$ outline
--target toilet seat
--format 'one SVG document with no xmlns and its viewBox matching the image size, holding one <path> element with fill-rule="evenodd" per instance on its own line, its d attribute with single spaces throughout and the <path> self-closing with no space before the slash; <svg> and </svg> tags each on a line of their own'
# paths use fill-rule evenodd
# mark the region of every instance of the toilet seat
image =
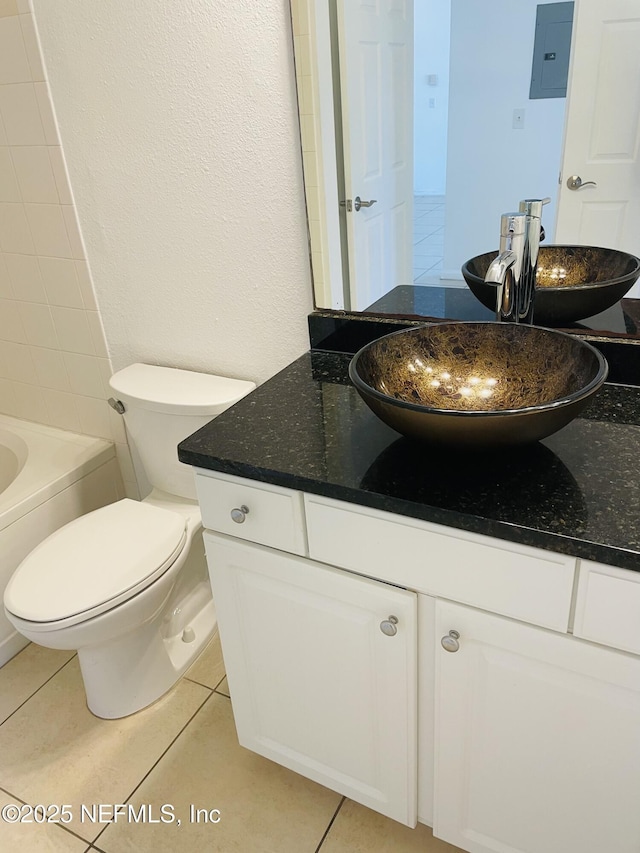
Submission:
<svg viewBox="0 0 640 853">
<path fill-rule="evenodd" d="M 74 520 L 51 535 L 28 555 L 15 572 L 5 591 L 5 608 L 18 619 L 29 622 L 32 630 L 63 628 L 92 618 L 131 598 L 149 586 L 173 564 L 183 549 L 187 539 L 187 519 L 178 513 L 146 503 L 123 499 Z"/>
</svg>

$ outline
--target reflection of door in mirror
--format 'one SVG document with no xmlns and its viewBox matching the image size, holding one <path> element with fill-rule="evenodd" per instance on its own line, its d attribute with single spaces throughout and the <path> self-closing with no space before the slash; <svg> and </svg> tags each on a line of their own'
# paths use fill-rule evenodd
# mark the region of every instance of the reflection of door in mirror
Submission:
<svg viewBox="0 0 640 853">
<path fill-rule="evenodd" d="M 618 248 L 636 255 L 640 254 L 640 42 L 640 0 L 579 0 L 575 22 L 572 79 L 566 130 L 556 236 L 557 241 Z M 635 284 L 627 297 L 640 298 L 640 284 Z"/>
<path fill-rule="evenodd" d="M 446 285 L 462 284 L 459 267 L 468 257 L 496 247 L 500 213 L 516 208 L 520 198 L 555 195 L 561 162 L 564 99 L 528 100 L 537 2 L 530 0 L 515 4 L 502 0 L 422 0 L 416 7 L 416 103 L 430 110 L 432 101 L 441 106 L 446 87 L 424 90 L 434 84 L 421 52 L 418 30 L 424 32 L 423 16 L 451 2 L 451 40 L 445 236 L 441 277 Z M 344 284 L 344 268 L 355 269 L 352 258 L 343 266 L 341 250 L 346 241 L 340 234 L 340 215 L 354 226 L 375 211 L 340 208 L 339 201 L 370 198 L 355 186 L 339 187 L 335 175 L 342 156 L 343 138 L 336 144 L 334 104 L 340 91 L 330 72 L 338 66 L 337 37 L 341 6 L 362 5 L 354 0 L 292 0 L 301 121 L 316 301 L 318 307 L 366 307 L 367 290 L 361 303 Z M 627 161 L 626 198 L 618 191 L 598 199 L 587 186 L 579 193 L 560 185 L 560 231 L 562 242 L 596 242 L 592 235 L 581 237 L 580 222 L 593 221 L 597 203 L 607 222 L 613 222 L 620 209 L 639 220 L 638 165 L 630 155 L 637 132 L 640 97 L 640 60 L 631 44 L 637 44 L 638 0 L 616 0 L 615 14 L 625 22 L 615 22 L 609 2 L 603 11 L 600 0 L 578 0 L 575 11 L 582 25 L 573 32 L 590 63 L 602 73 L 586 75 L 576 52 L 570 104 L 569 132 L 574 111 L 584 119 L 577 138 L 600 141 L 600 161 Z M 563 202 L 568 193 L 586 203 L 591 219 Z M 598 242 L 636 252 L 639 248 L 609 235 Z M 555 213 L 544 211 L 548 243 L 553 239 Z M 397 14 L 412 4 L 391 0 L 386 5 Z M 626 120 L 612 124 L 612 110 L 617 106 Z M 601 50 L 617 62 L 593 62 Z M 565 178 L 575 170 L 567 148 Z M 586 135 L 584 117 L 596 119 Z M 589 180 L 588 164 L 575 166 Z M 605 114 L 607 135 L 597 134 Z M 605 15 L 608 24 L 585 22 Z M 616 85 L 615 75 L 624 74 L 625 86 Z M 525 109 L 524 121 L 514 122 L 514 115 Z M 518 33 L 524 33 L 526 44 L 518 40 Z M 526 15 L 522 21 L 513 21 L 515 15 Z M 622 128 L 622 141 L 613 135 Z M 416 134 L 416 147 L 424 148 Z M 606 187 L 603 179 L 598 194 Z M 605 97 L 614 90 L 617 97 Z"/>
<path fill-rule="evenodd" d="M 413 20 L 411 2 L 399 2 L 378 3 L 342 2 L 337 7 L 344 176 L 343 212 L 345 216 L 349 282 L 348 294 L 350 307 L 358 310 L 366 308 L 388 292 L 390 283 L 412 284 L 413 181 L 412 157 L 413 147 Z"/>
</svg>

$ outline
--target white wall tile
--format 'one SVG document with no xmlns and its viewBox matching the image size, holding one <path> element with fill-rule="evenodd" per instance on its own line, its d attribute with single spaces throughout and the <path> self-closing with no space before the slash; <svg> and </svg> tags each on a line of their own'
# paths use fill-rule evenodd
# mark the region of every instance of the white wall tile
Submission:
<svg viewBox="0 0 640 853">
<path fill-rule="evenodd" d="M 58 204 L 30 204 L 25 204 L 25 209 L 36 250 L 39 255 L 67 258 L 72 257 L 72 252 L 62 211 L 62 207 Z"/>
<path fill-rule="evenodd" d="M 19 13 L 18 6 L 16 0 L 0 0 L 0 17 L 3 17 L 16 15 Z"/>
<path fill-rule="evenodd" d="M 0 344 L 0 351 L 2 358 L 4 378 L 19 382 L 35 385 L 38 385 L 38 381 L 29 346 L 17 343 L 2 341 Z"/>
<path fill-rule="evenodd" d="M 37 257 L 32 255 L 24 255 L 7 253 L 4 257 L 9 276 L 11 281 L 14 295 L 17 300 L 46 303 L 47 299 Z"/>
<path fill-rule="evenodd" d="M 124 443 L 127 441 L 126 433 L 123 416 L 119 414 L 109 406 L 109 415 L 111 434 L 112 440 L 117 442 Z M 113 392 L 109 395 L 112 396 Z"/>
<path fill-rule="evenodd" d="M 8 252 L 24 254 L 35 254 L 35 247 L 23 205 L 15 203 L 0 203 L 0 249 L 4 252 Z"/>
<path fill-rule="evenodd" d="M 22 200 L 9 147 L 0 147 L 0 202 L 19 202 Z"/>
<path fill-rule="evenodd" d="M 100 316 L 98 311 L 85 311 L 90 330 L 95 354 L 102 357 L 109 358 L 108 348 L 107 350 L 106 340 Z"/>
<path fill-rule="evenodd" d="M 32 81 L 32 72 L 29 64 L 19 17 L 0 17 L 0 85 L 5 84 L 18 83 Z"/>
<path fill-rule="evenodd" d="M 85 254 L 77 218 L 76 214 L 75 207 L 70 205 L 63 205 L 62 208 L 72 252 L 72 257 L 76 259 L 85 259 Z"/>
<path fill-rule="evenodd" d="M 51 311 L 61 350 L 91 355 L 97 355 L 87 315 L 94 312 L 89 312 L 79 309 L 51 306 Z"/>
<path fill-rule="evenodd" d="M 127 444 L 117 442 L 115 448 L 117 457 L 123 480 L 127 481 L 135 481 L 135 472 L 131 458 L 131 455 Z"/>
<path fill-rule="evenodd" d="M 20 23 L 27 56 L 31 72 L 31 80 L 36 81 L 44 81 L 46 78 L 42 59 L 42 55 L 37 37 L 33 15 L 29 13 L 20 15 Z"/>
<path fill-rule="evenodd" d="M 72 392 L 84 396 L 105 400 L 102 377 L 100 369 L 100 359 L 94 356 L 65 352 L 63 356 Z"/>
<path fill-rule="evenodd" d="M 47 146 L 19 146 L 12 148 L 11 153 L 13 163 L 23 202 L 58 204 L 59 198 L 56 182 Z"/>
<path fill-rule="evenodd" d="M 35 386 L 14 382 L 13 386 L 16 416 L 22 418 L 42 423 L 49 423 L 49 414 L 41 390 Z"/>
<path fill-rule="evenodd" d="M 76 308 L 83 308 L 84 304 L 76 269 L 76 263 L 72 259 L 48 257 L 42 257 L 38 259 L 48 302 L 52 305 Z"/>
<path fill-rule="evenodd" d="M 35 82 L 34 87 L 40 117 L 47 145 L 59 145 L 60 143 L 57 127 L 48 86 L 46 82 Z"/>
<path fill-rule="evenodd" d="M 3 413 L 15 416 L 15 400 L 12 381 L 0 378 L 0 410 Z"/>
<path fill-rule="evenodd" d="M 76 396 L 76 405 L 83 433 L 107 439 L 111 439 L 111 434 L 109 416 L 110 407 L 106 401 L 88 397 L 80 396 Z"/>
<path fill-rule="evenodd" d="M 39 384 L 44 388 L 70 392 L 71 390 L 70 384 L 64 361 L 63 353 L 55 350 L 31 346 L 31 354 Z"/>
<path fill-rule="evenodd" d="M 113 374 L 113 371 L 109 359 L 96 357 L 98 359 L 99 367 L 101 375 L 103 392 L 103 398 L 106 399 L 113 396 L 114 393 L 109 384 L 110 379 Z M 124 423 L 122 416 L 118 415 L 118 418 Z M 120 439 L 126 442 L 126 438 Z"/>
<path fill-rule="evenodd" d="M 86 260 L 75 260 L 76 270 L 84 307 L 88 309 L 97 310 L 98 306 L 88 266 Z"/>
<path fill-rule="evenodd" d="M 35 90 L 33 83 L 20 83 L 0 86 L 0 108 L 9 145 L 42 145 L 46 143 L 44 131 Z"/>
<path fill-rule="evenodd" d="M 76 213 L 37 36 L 30 0 L 0 0 L 0 410 L 20 417 L 120 442 L 119 457 L 125 470 L 126 493 L 140 498 L 122 419 L 106 403 L 112 369 Z"/>
<path fill-rule="evenodd" d="M 60 203 L 65 205 L 73 203 L 66 167 L 60 146 L 49 146 L 49 153 Z"/>
<path fill-rule="evenodd" d="M 75 395 L 55 390 L 43 389 L 42 393 L 43 399 L 47 407 L 49 415 L 49 423 L 53 426 L 79 433 L 81 433 L 82 429 L 76 405 L 76 399 Z"/>
<path fill-rule="evenodd" d="M 140 500 L 141 496 L 139 488 L 137 482 L 132 481 L 123 479 L 124 491 L 125 497 L 129 498 L 133 500 Z"/>
<path fill-rule="evenodd" d="M 27 339 L 18 308 L 18 303 L 13 300 L 0 299 L 0 340 L 27 343 Z"/>
<path fill-rule="evenodd" d="M 58 349 L 58 341 L 51 313 L 51 308 L 47 305 L 35 303 L 19 302 L 17 304 L 27 342 L 34 346 Z"/>
<path fill-rule="evenodd" d="M 0 298 L 5 299 L 13 299 L 14 295 L 5 260 L 4 255 L 0 253 Z"/>
</svg>

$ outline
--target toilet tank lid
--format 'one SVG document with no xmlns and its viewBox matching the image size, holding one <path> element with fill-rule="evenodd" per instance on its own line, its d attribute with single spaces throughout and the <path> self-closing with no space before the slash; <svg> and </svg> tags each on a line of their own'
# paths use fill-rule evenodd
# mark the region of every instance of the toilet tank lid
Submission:
<svg viewBox="0 0 640 853">
<path fill-rule="evenodd" d="M 113 374 L 108 383 L 117 396 L 124 404 L 133 403 L 140 407 L 155 411 L 172 412 L 188 415 L 214 415 L 224 410 L 239 400 L 255 388 L 255 383 L 248 381 L 180 369 L 140 363 L 135 363 Z"/>
</svg>

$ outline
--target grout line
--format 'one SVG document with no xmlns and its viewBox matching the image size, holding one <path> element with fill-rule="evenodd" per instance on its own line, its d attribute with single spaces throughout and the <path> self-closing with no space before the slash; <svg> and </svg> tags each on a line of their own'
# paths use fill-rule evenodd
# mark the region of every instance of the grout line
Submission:
<svg viewBox="0 0 640 853">
<path fill-rule="evenodd" d="M 3 720 L 0 723 L 0 727 L 5 723 L 15 714 L 47 684 L 69 664 L 78 656 L 75 653 L 70 659 L 63 664 L 17 707 Z"/>
<path fill-rule="evenodd" d="M 136 785 L 127 797 L 123 798 L 122 802 L 129 803 L 132 798 L 158 764 L 159 764 L 179 738 L 193 721 L 213 695 L 211 688 L 205 688 L 210 691 L 209 695 L 202 702 L 173 739 Z M 90 843 L 95 844 L 100 837 L 108 828 L 110 824 L 107 824 Z"/>
<path fill-rule="evenodd" d="M 191 677 L 183 676 L 184 680 L 186 680 L 198 685 L 206 688 L 210 690 L 216 691 L 222 682 L 226 677 L 226 672 L 218 682 L 217 682 L 215 687 L 210 687 L 212 685 L 206 684 Z"/>
<path fill-rule="evenodd" d="M 91 843 L 85 838 L 79 835 L 65 824 L 61 822 L 57 822 L 52 825 L 54 825 L 65 831 L 88 845 Z M 32 805 L 22 798 L 3 788 L 0 788 L 0 791 L 11 797 L 13 801 L 26 805 Z M 51 825 L 53 824 L 46 824 Z"/>
<path fill-rule="evenodd" d="M 343 796 L 335 811 L 333 816 L 330 821 L 314 853 L 318 853 L 323 845 L 325 840 L 333 825 L 343 805 L 347 798 Z"/>
<path fill-rule="evenodd" d="M 0 788 L 0 791 L 4 793 L 8 796 L 18 801 L 23 804 L 27 804 L 22 798 L 18 797 L 10 791 L 9 791 L 5 788 Z"/>
<path fill-rule="evenodd" d="M 223 682 L 227 677 L 226 671 L 224 675 L 219 681 L 214 689 L 214 691 L 220 693 L 220 695 L 224 695 L 228 698 L 230 698 L 229 694 L 228 693 L 226 694 L 219 690 L 220 687 Z"/>
</svg>

